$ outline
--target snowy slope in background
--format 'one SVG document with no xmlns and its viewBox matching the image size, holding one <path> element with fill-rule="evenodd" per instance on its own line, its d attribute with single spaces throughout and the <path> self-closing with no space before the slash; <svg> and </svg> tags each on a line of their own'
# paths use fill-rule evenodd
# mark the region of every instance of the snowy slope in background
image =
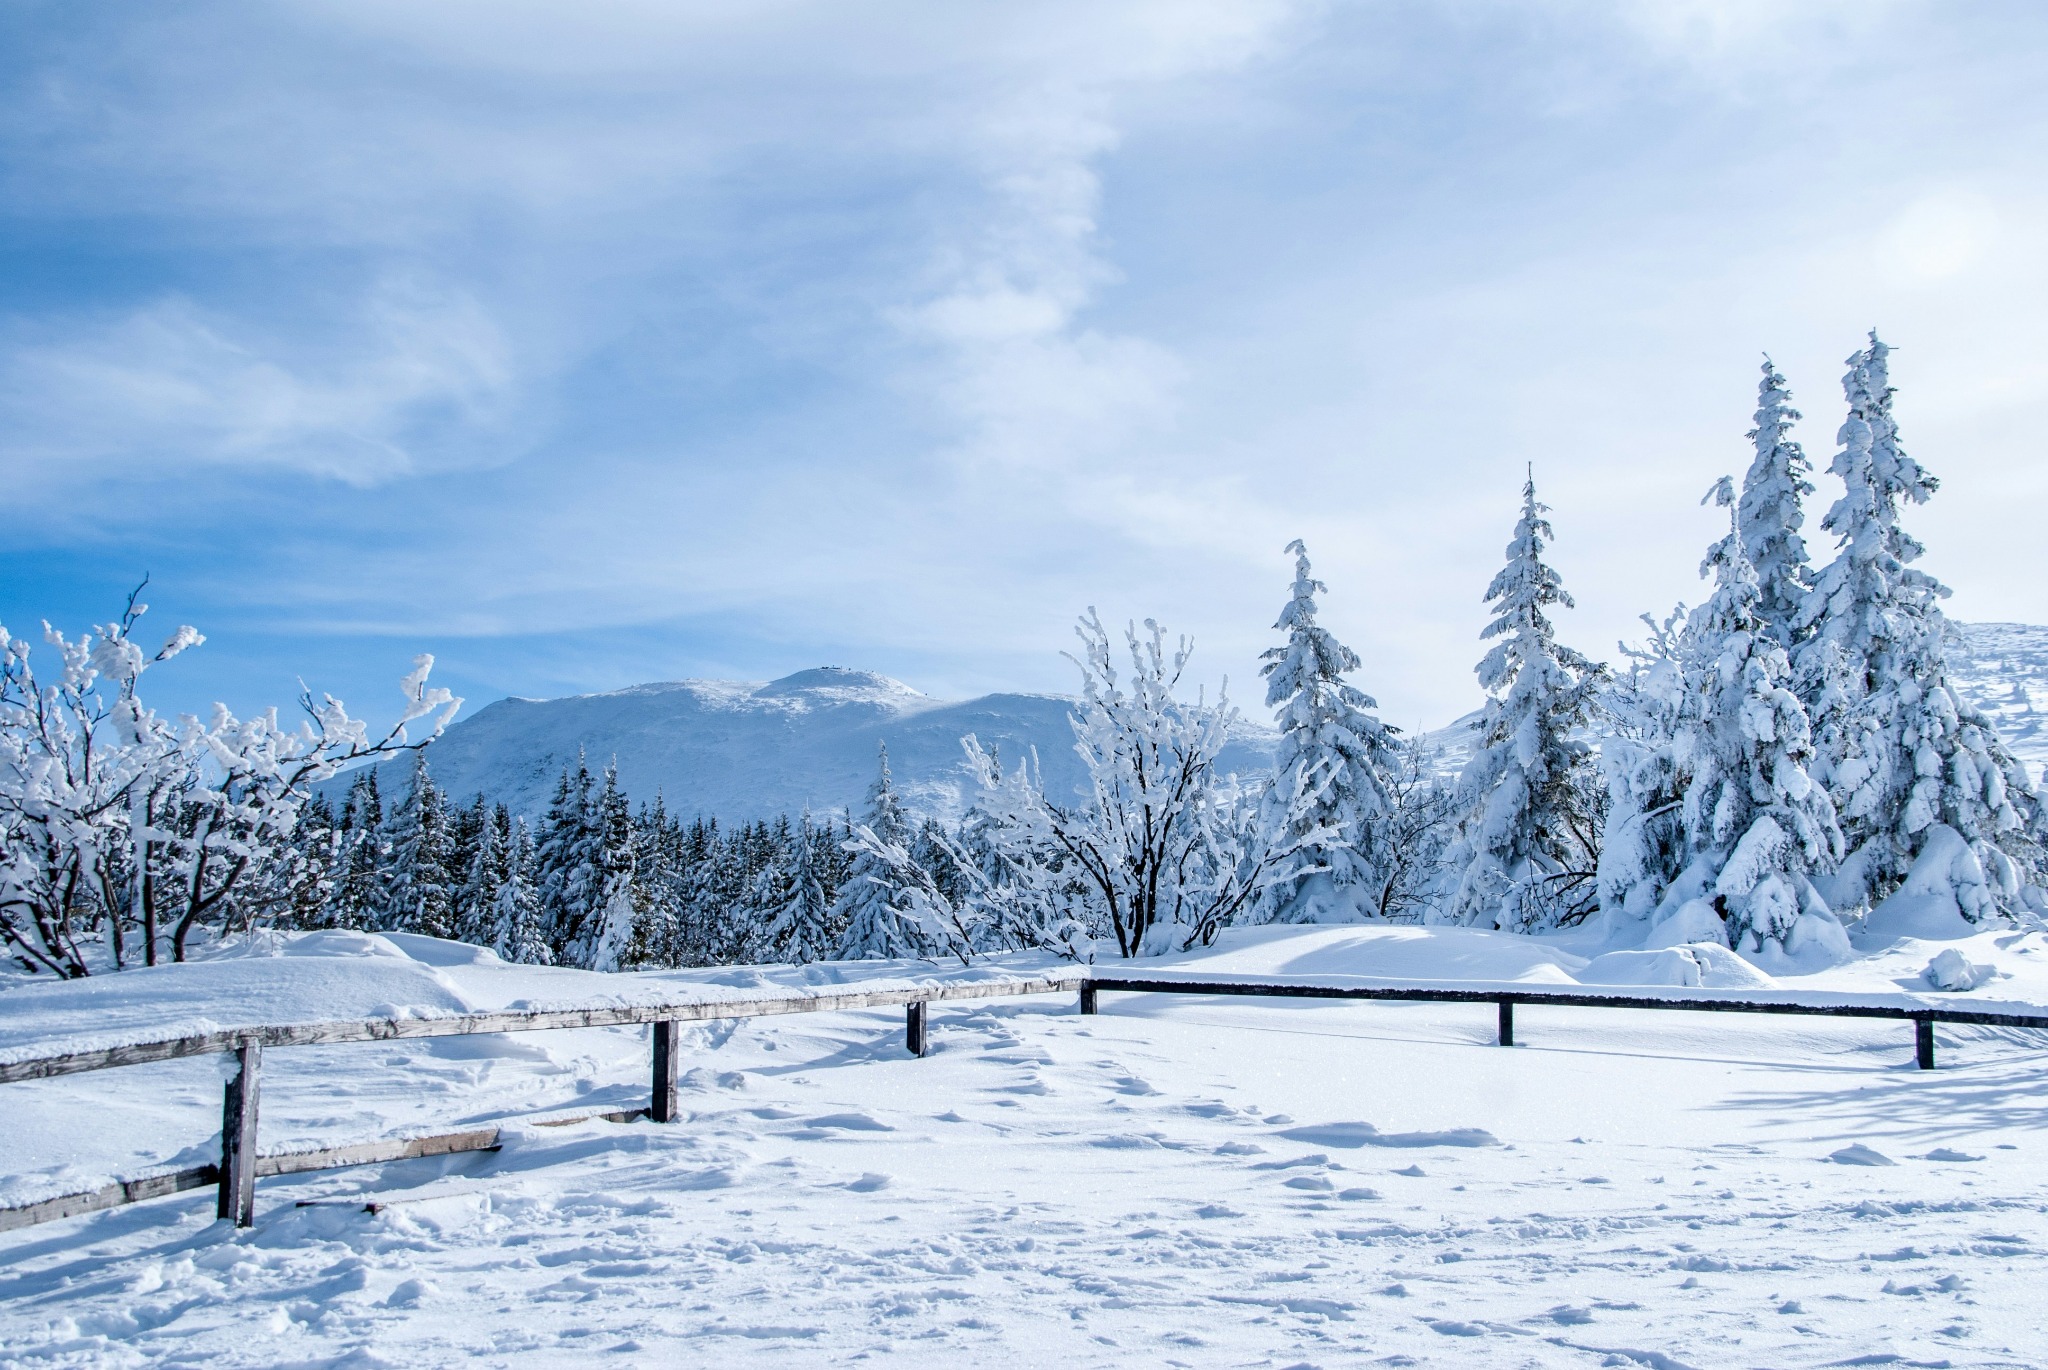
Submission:
<svg viewBox="0 0 2048 1370">
<path fill-rule="evenodd" d="M 1950 677 L 1960 694 L 1984 712 L 2031 775 L 2038 779 L 2048 759 L 2048 627 L 2007 623 L 1955 624 L 1961 640 L 1950 649 Z M 1481 713 L 1476 709 L 1445 726 L 1416 736 L 1436 752 L 1439 771 L 1455 775 L 1469 758 Z"/>
<path fill-rule="evenodd" d="M 858 806 L 876 775 L 877 745 L 886 741 L 896 782 L 910 805 L 923 812 L 957 817 L 966 776 L 960 739 L 971 732 L 1010 765 L 1035 746 L 1049 791 L 1063 794 L 1080 786 L 1082 773 L 1067 718 L 1072 701 L 1059 695 L 995 694 L 963 702 L 938 701 L 884 675 L 826 666 L 767 683 L 694 681 L 653 684 L 547 701 L 505 698 L 458 722 L 430 750 L 435 780 L 461 802 L 480 792 L 529 814 L 544 810 L 564 766 L 574 766 L 580 747 L 594 772 L 616 757 L 622 787 L 637 801 L 651 801 L 659 791 L 671 812 L 742 821 L 811 809 L 820 815 Z M 1248 773 L 1270 765 L 1271 733 L 1250 723 L 1224 755 L 1225 768 Z M 402 791 L 409 762 L 400 760 L 379 780 L 389 794 Z"/>
<path fill-rule="evenodd" d="M 1958 690 L 1991 718 L 2008 744 L 2037 779 L 2048 756 L 2048 680 L 2048 627 L 2003 623 L 1959 625 L 1963 645 L 1951 651 L 1951 673 Z"/>
<path fill-rule="evenodd" d="M 504 698 L 457 722 L 430 752 L 437 781 L 462 801 L 480 792 L 530 814 L 543 810 L 561 772 L 583 749 L 594 771 L 616 757 L 622 782 L 634 800 L 651 800 L 659 790 L 672 812 L 742 821 L 810 808 L 821 814 L 858 806 L 874 776 L 877 743 L 887 741 L 895 777 L 909 804 L 920 811 L 954 818 L 961 809 L 964 777 L 960 739 L 971 731 L 1010 763 L 1035 746 L 1050 790 L 1071 793 L 1082 783 L 1063 696 L 1005 693 L 959 702 L 934 699 L 886 676 L 827 666 L 769 682 L 679 681 L 546 701 Z M 1960 691 L 1988 713 L 2033 774 L 2048 758 L 2048 653 L 2048 628 L 2009 624 L 1965 625 L 1951 664 Z M 1477 711 L 1417 736 L 1437 751 L 1441 770 L 1454 774 L 1468 757 Z M 1225 753 L 1225 769 L 1247 774 L 1269 766 L 1273 735 L 1259 714 Z M 387 794 L 403 790 L 405 761 L 384 774 Z"/>
</svg>

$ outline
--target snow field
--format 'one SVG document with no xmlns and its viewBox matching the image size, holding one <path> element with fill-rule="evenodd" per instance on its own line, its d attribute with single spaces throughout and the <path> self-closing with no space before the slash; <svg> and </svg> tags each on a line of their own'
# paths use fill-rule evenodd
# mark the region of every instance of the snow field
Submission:
<svg viewBox="0 0 2048 1370">
<path fill-rule="evenodd" d="M 212 1222 L 208 1191 L 0 1237 L 0 1365 L 422 1365 L 976 1363 L 1042 1364 L 1671 1366 L 1872 1364 L 2037 1365 L 2048 1359 L 2034 1253 L 2048 1249 L 2039 1164 L 2041 1044 L 2022 1033 L 1943 1029 L 1943 1070 L 1913 1071 L 1909 1031 L 1891 1024 L 1525 1008 L 1517 1049 L 1495 1048 L 1487 1006 L 1316 1004 L 1106 994 L 1094 1019 L 1052 998 L 933 1009 L 933 1055 L 903 1055 L 900 1012 L 876 1011 L 688 1027 L 681 1123 L 517 1128 L 502 1152 L 261 1182 L 257 1227 L 239 1234 Z M 266 1059 L 264 1145 L 451 1127 L 508 1110 L 636 1104 L 645 1092 L 646 1033 L 625 1029 L 275 1052 Z M 218 1110 L 218 1069 L 191 1062 L 7 1088 L 32 1158 L 48 1164 L 63 1147 L 117 1149 L 135 1108 L 199 1146 Z M 1866 1165 L 1828 1159 L 1860 1145 Z"/>
</svg>

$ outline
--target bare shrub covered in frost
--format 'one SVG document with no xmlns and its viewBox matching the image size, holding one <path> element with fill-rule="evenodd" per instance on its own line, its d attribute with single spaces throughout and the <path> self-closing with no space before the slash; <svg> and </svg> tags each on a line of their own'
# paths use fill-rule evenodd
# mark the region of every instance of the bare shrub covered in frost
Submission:
<svg viewBox="0 0 2048 1370">
<path fill-rule="evenodd" d="M 426 744 L 440 733 L 462 701 L 426 684 L 433 658 L 422 654 L 401 683 L 407 702 L 399 723 L 378 739 L 334 697 L 300 697 L 305 717 L 296 729 L 284 726 L 274 708 L 243 720 L 218 703 L 208 718 L 165 719 L 142 703 L 138 685 L 145 672 L 205 640 L 191 626 L 180 627 L 153 653 L 134 640 L 146 608 L 137 591 L 119 619 L 72 639 L 44 624 L 44 641 L 58 656 L 58 670 L 50 679 L 36 673 L 31 644 L 0 629 L 0 938 L 23 967 L 81 977 L 96 966 L 185 959 L 194 932 L 250 920 L 298 898 L 299 886 L 322 875 L 291 841 L 312 786 L 348 766 Z M 407 727 L 431 718 L 428 738 L 409 742 Z"/>
<path fill-rule="evenodd" d="M 1030 917 L 1049 921 L 1078 916 L 1089 933 L 1113 939 L 1122 957 L 1161 953 L 1206 943 L 1247 908 L 1285 862 L 1303 850 L 1344 840 L 1313 819 L 1331 777 L 1298 772 L 1278 780 L 1281 822 L 1260 821 L 1259 792 L 1217 772 L 1216 762 L 1238 715 L 1223 694 L 1214 705 L 1177 698 L 1192 646 L 1184 639 L 1169 653 L 1157 622 L 1126 628 L 1129 676 L 1120 678 L 1111 637 L 1092 610 L 1079 622 L 1081 699 L 1070 719 L 1089 780 L 1087 794 L 1076 803 L 1049 799 L 1028 757 L 1008 777 L 971 735 L 965 742 L 970 762 L 984 779 L 982 836 L 1009 884 L 991 880 L 987 897 L 995 907 L 1008 897 L 1029 906 Z"/>
</svg>

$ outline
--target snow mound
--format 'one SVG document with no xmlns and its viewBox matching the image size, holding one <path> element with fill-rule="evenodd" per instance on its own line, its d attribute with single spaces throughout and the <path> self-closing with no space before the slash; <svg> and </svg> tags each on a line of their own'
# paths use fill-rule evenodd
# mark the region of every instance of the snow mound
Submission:
<svg viewBox="0 0 2048 1370">
<path fill-rule="evenodd" d="M 1438 1147 L 1483 1147 L 1499 1145 L 1498 1139 L 1490 1132 L 1477 1128 L 1383 1133 L 1369 1123 L 1360 1120 L 1285 1128 L 1276 1135 L 1310 1144 L 1356 1149 L 1368 1146 L 1395 1148 Z"/>
<path fill-rule="evenodd" d="M 1211 948 L 1156 959 L 1159 966 L 1213 974 L 1371 977 L 1409 981 L 1462 980 L 1568 985 L 1587 960 L 1549 941 L 1511 933 L 1460 927 L 1396 925 L 1382 926 L 1309 926 L 1288 925 L 1224 929 Z"/>
<path fill-rule="evenodd" d="M 1777 982 L 1722 945 L 1706 942 L 1654 949 L 1613 951 L 1596 958 L 1576 974 L 1578 981 L 1587 984 L 1759 989 L 1776 987 Z"/>
<path fill-rule="evenodd" d="M 1896 1166 L 1897 1162 L 1880 1152 L 1861 1143 L 1856 1143 L 1832 1153 L 1828 1159 L 1837 1164 L 1876 1167 Z"/>
<path fill-rule="evenodd" d="M 1943 950 L 1930 960 L 1923 974 L 1927 983 L 1939 990 L 1955 992 L 1971 991 L 2000 974 L 1994 966 L 1969 962 L 1958 949 L 1951 947 Z"/>
</svg>

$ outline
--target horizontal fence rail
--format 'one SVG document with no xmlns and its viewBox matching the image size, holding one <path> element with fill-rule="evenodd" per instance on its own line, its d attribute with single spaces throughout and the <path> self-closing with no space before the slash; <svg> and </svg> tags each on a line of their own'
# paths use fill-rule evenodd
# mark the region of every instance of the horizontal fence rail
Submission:
<svg viewBox="0 0 2048 1370">
<path fill-rule="evenodd" d="M 267 1156 L 257 1150 L 260 1063 L 264 1049 L 645 1024 L 652 1024 L 651 1099 L 647 1108 L 530 1120 L 542 1127 L 592 1120 L 671 1122 L 678 1116 L 677 1078 L 682 1023 L 903 1005 L 906 1047 L 914 1057 L 927 1054 L 929 1004 L 1078 991 L 1080 1013 L 1096 1014 L 1102 991 L 1248 997 L 1493 1004 L 1498 1012 L 1497 1041 L 1506 1047 L 1515 1044 L 1514 1008 L 1529 1005 L 1878 1019 L 1913 1022 L 1918 1066 L 1935 1068 L 1935 1023 L 1986 1025 L 2048 1030 L 2048 1009 L 1949 1008 L 1909 994 L 1862 996 L 1804 991 L 1726 990 L 1710 995 L 1651 987 L 1562 989 L 1501 982 L 1404 983 L 1361 977 L 1249 977 L 1194 973 L 1120 974 L 1076 966 L 1072 971 L 1028 976 L 921 982 L 890 981 L 756 993 L 705 985 L 688 997 L 614 1004 L 243 1026 L 52 1053 L 22 1049 L 0 1054 L 0 1083 L 48 1079 L 105 1069 L 208 1055 L 233 1055 L 237 1065 L 223 1089 L 222 1161 L 0 1209 L 0 1231 L 209 1186 L 218 1186 L 218 1215 L 245 1227 L 254 1222 L 254 1181 L 261 1177 L 499 1148 L 499 1126 Z"/>
<path fill-rule="evenodd" d="M 1496 1004 L 1498 1011 L 1497 1041 L 1504 1046 L 1514 1045 L 1514 1007 L 1528 1005 L 1838 1017 L 1914 1022 L 1917 1065 L 1922 1069 L 1935 1069 L 1934 1023 L 1947 1023 L 2048 1029 L 2048 1013 L 2040 1010 L 1964 1009 L 1935 1006 L 1908 995 L 1882 998 L 1809 991 L 1728 990 L 1711 997 L 1681 992 L 1651 993 L 1595 989 L 1565 990 L 1492 983 L 1414 985 L 1355 978 L 1321 980 L 1287 977 L 1236 977 L 1171 973 L 1151 976 L 1095 974 L 1081 990 L 1082 1013 L 1095 1013 L 1101 991 L 1262 997 Z"/>
</svg>

